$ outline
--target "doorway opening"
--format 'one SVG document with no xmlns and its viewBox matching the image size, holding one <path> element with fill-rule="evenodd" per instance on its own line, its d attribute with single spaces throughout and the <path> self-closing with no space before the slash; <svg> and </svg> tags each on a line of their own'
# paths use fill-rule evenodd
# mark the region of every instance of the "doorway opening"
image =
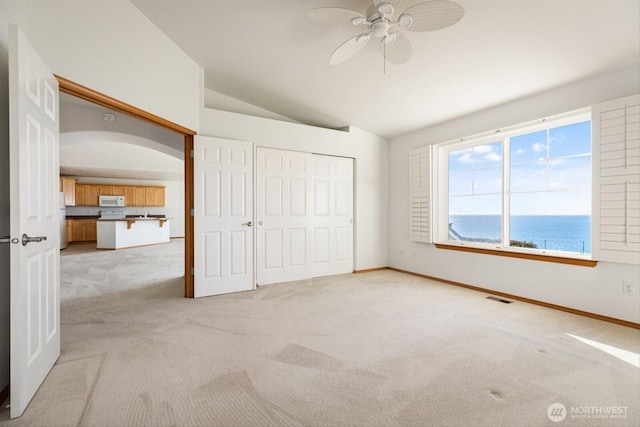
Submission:
<svg viewBox="0 0 640 427">
<path fill-rule="evenodd" d="M 184 152 L 184 273 L 184 297 L 193 298 L 193 277 L 192 273 L 193 259 L 193 220 L 191 213 L 193 206 L 193 159 L 191 155 L 193 148 L 193 139 L 196 132 L 106 95 L 56 75 L 57 80 L 59 84 L 60 92 L 82 99 L 89 102 L 152 124 L 179 134 L 184 138 L 183 148 Z"/>
</svg>

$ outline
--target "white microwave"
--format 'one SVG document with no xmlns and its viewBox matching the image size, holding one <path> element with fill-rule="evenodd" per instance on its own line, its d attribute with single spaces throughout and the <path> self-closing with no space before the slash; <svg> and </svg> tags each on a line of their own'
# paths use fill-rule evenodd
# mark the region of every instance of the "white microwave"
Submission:
<svg viewBox="0 0 640 427">
<path fill-rule="evenodd" d="M 125 197 L 123 196 L 99 195 L 99 207 L 125 207 Z"/>
</svg>

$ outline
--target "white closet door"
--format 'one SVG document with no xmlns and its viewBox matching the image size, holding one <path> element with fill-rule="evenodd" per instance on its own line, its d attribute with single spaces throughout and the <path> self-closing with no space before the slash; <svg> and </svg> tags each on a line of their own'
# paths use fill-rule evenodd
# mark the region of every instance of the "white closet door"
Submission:
<svg viewBox="0 0 640 427">
<path fill-rule="evenodd" d="M 312 276 L 316 277 L 353 272 L 353 159 L 320 155 L 313 155 L 313 236 L 313 253 Z"/>
<path fill-rule="evenodd" d="M 312 171 L 312 154 L 259 147 L 256 154 L 257 192 L 256 198 L 257 210 L 256 263 L 257 283 L 261 285 L 311 278 L 311 215 Z"/>
<path fill-rule="evenodd" d="M 194 248 L 195 252 L 194 267 L 194 296 L 199 297 L 250 290 L 254 289 L 253 260 L 253 143 L 200 136 L 196 136 L 194 142 Z"/>
</svg>

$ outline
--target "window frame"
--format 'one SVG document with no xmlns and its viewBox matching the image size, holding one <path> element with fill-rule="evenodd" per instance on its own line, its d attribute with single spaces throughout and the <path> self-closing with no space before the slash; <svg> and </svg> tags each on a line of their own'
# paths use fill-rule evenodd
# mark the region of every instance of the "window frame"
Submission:
<svg viewBox="0 0 640 427">
<path fill-rule="evenodd" d="M 433 216 L 433 242 L 439 248 L 523 258 L 561 262 L 575 260 L 581 265 L 590 265 L 593 259 L 593 240 L 591 253 L 585 254 L 546 249 L 536 249 L 505 245 L 505 242 L 510 242 L 509 229 L 510 199 L 511 195 L 510 186 L 510 139 L 522 135 L 563 126 L 589 121 L 593 130 L 593 118 L 591 108 L 587 107 L 546 118 L 516 125 L 501 129 L 434 145 L 432 160 L 432 172 L 433 192 L 432 196 Z M 501 234 L 501 243 L 491 243 L 448 240 L 449 202 L 449 152 L 467 149 L 475 146 L 502 141 L 502 155 Z M 594 143 L 592 134 L 590 155 L 591 195 L 594 191 Z M 593 231 L 594 209 L 592 201 L 590 216 Z"/>
</svg>

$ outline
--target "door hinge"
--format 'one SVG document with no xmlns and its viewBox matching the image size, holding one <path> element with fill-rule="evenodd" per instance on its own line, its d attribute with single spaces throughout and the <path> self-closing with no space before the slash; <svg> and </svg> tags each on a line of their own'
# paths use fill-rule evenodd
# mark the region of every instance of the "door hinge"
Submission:
<svg viewBox="0 0 640 427">
<path fill-rule="evenodd" d="M 191 158 L 194 158 L 194 150 L 192 149 L 189 154 Z"/>
<path fill-rule="evenodd" d="M 191 270 L 191 274 L 192 276 L 195 275 L 195 268 L 193 267 L 191 267 L 190 272 Z"/>
<path fill-rule="evenodd" d="M 193 217 L 195 216 L 194 208 L 191 208 L 190 211 L 190 216 Z"/>
</svg>

